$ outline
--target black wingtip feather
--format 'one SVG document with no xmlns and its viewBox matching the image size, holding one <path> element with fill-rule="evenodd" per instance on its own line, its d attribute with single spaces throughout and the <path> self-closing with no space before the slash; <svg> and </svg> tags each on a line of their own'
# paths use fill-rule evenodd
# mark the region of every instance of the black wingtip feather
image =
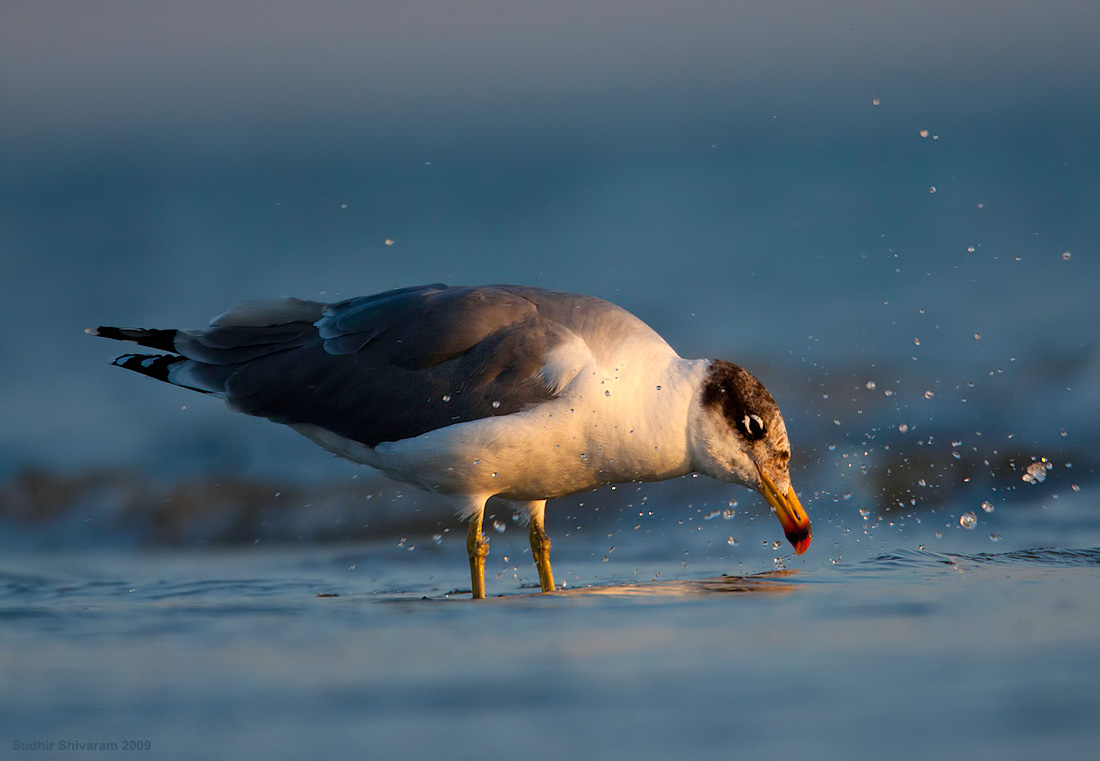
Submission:
<svg viewBox="0 0 1100 761">
<path fill-rule="evenodd" d="M 171 355 L 150 355 L 126 354 L 115 359 L 112 364 L 170 384 L 169 373 L 173 365 L 179 362 L 186 361 L 183 357 Z"/>
<path fill-rule="evenodd" d="M 171 355 L 156 355 L 128 354 L 117 357 L 111 364 L 133 371 L 151 378 L 177 386 L 205 394 L 219 395 L 217 391 L 188 384 L 180 379 L 170 377 L 171 372 L 176 364 L 190 361 L 186 357 Z"/>
<path fill-rule="evenodd" d="M 107 326 L 101 326 L 84 331 L 94 336 L 135 343 L 142 346 L 162 351 L 176 352 L 174 343 L 177 331 L 173 329 L 140 329 L 122 328 Z"/>
</svg>

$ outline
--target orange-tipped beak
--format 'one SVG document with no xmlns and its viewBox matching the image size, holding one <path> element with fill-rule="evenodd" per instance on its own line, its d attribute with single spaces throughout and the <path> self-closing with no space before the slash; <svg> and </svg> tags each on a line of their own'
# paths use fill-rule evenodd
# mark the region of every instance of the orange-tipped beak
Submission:
<svg viewBox="0 0 1100 761">
<path fill-rule="evenodd" d="M 759 475 L 763 486 L 761 493 L 772 508 L 781 524 L 787 539 L 793 546 L 798 555 L 804 554 L 811 541 L 812 535 L 809 518 L 798 499 L 793 486 L 789 487 L 786 495 L 780 494 L 774 483 L 763 471 L 758 468 Z"/>
</svg>

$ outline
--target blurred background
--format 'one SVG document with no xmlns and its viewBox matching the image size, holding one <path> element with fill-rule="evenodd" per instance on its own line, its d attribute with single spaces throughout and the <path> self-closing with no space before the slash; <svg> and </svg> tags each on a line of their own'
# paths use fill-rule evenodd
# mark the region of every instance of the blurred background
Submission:
<svg viewBox="0 0 1100 761">
<path fill-rule="evenodd" d="M 348 538 L 408 522 L 410 500 L 439 522 L 433 502 L 320 451 L 290 431 L 225 411 L 220 402 L 142 379 L 107 364 L 126 348 L 83 335 L 91 326 L 197 327 L 239 300 L 276 295 L 335 300 L 419 283 L 523 283 L 602 296 L 642 316 L 685 356 L 724 356 L 748 366 L 769 386 L 785 413 L 795 447 L 794 478 L 813 514 L 838 522 L 906 516 L 946 504 L 1010 503 L 1021 488 L 1049 499 L 1095 479 L 1100 460 L 1100 325 L 1097 221 L 1100 217 L 1100 10 L 1089 2 L 756 3 L 232 2 L 106 2 L 25 2 L 0 5 L 0 353 L 0 513 L 10 541 L 187 543 Z M 714 484 L 705 498 L 720 505 L 730 494 Z M 1046 481 L 1021 480 L 1037 461 Z M 633 500 L 605 490 L 595 500 Z"/>
</svg>

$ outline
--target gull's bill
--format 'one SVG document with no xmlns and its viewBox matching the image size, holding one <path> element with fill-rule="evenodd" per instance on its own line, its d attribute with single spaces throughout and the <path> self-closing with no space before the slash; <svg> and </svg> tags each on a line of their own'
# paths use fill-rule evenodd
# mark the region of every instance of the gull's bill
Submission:
<svg viewBox="0 0 1100 761">
<path fill-rule="evenodd" d="M 762 470 L 757 468 L 763 485 L 761 493 L 772 508 L 781 524 L 787 539 L 793 546 L 798 555 L 803 554 L 809 546 L 812 536 L 810 521 L 798 498 L 792 485 L 788 487 L 787 495 L 780 494 L 774 483 Z"/>
</svg>

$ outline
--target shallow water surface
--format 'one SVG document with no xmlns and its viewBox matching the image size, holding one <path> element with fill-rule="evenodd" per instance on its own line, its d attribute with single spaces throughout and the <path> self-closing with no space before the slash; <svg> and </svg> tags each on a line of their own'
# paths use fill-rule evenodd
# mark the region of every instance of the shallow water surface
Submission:
<svg viewBox="0 0 1100 761">
<path fill-rule="evenodd" d="M 671 564 L 646 544 L 607 563 L 590 551 L 599 541 L 578 532 L 554 549 L 568 588 L 552 595 L 537 595 L 520 579 L 490 578 L 491 599 L 473 603 L 450 585 L 464 579 L 465 559 L 458 540 L 413 553 L 391 543 L 331 549 L 8 554 L 0 564 L 0 635 L 3 639 L 3 743 L 15 758 L 14 743 L 54 742 L 52 749 L 25 753 L 34 758 L 73 757 L 55 743 L 150 741 L 151 751 L 102 751 L 98 757 L 194 758 L 213 755 L 240 759 L 362 756 L 369 758 L 569 758 L 578 754 L 641 758 L 867 757 L 1084 758 L 1094 753 L 1100 704 L 1094 677 L 1100 670 L 1100 538 L 1090 524 L 1069 522 L 1066 534 L 1083 540 L 1082 549 L 1005 547 L 1001 553 L 892 549 L 857 560 L 788 559 L 784 570 L 723 576 L 708 567 L 729 562 L 702 553 L 693 564 Z M 842 531 L 823 525 L 817 540 L 823 546 Z M 512 542 L 496 542 L 497 568 Z"/>
<path fill-rule="evenodd" d="M 723 4 L 607 4 L 435 3 L 429 19 L 423 3 L 207 3 L 201 14 L 172 3 L 0 4 L 0 323 L 0 710 L 0 758 L 465 759 L 1097 759 L 1100 746 L 1100 342 L 1097 338 L 1100 79 L 1096 3 L 939 3 Z M 816 532 L 808 554 L 794 558 L 759 496 L 703 478 L 614 487 L 551 502 L 547 517 L 559 594 L 539 595 L 524 532 L 490 504 L 489 600 L 470 602 L 463 528 L 424 496 L 325 454 L 297 434 L 108 365 L 122 348 L 84 334 L 93 325 L 195 328 L 239 301 L 283 295 L 327 302 L 440 280 L 453 285 L 510 282 L 597 295 L 637 313 L 684 356 L 728 358 L 755 373 L 780 403 L 795 452 L 792 475 Z M 118 749 L 80 752 L 96 741 Z"/>
</svg>

